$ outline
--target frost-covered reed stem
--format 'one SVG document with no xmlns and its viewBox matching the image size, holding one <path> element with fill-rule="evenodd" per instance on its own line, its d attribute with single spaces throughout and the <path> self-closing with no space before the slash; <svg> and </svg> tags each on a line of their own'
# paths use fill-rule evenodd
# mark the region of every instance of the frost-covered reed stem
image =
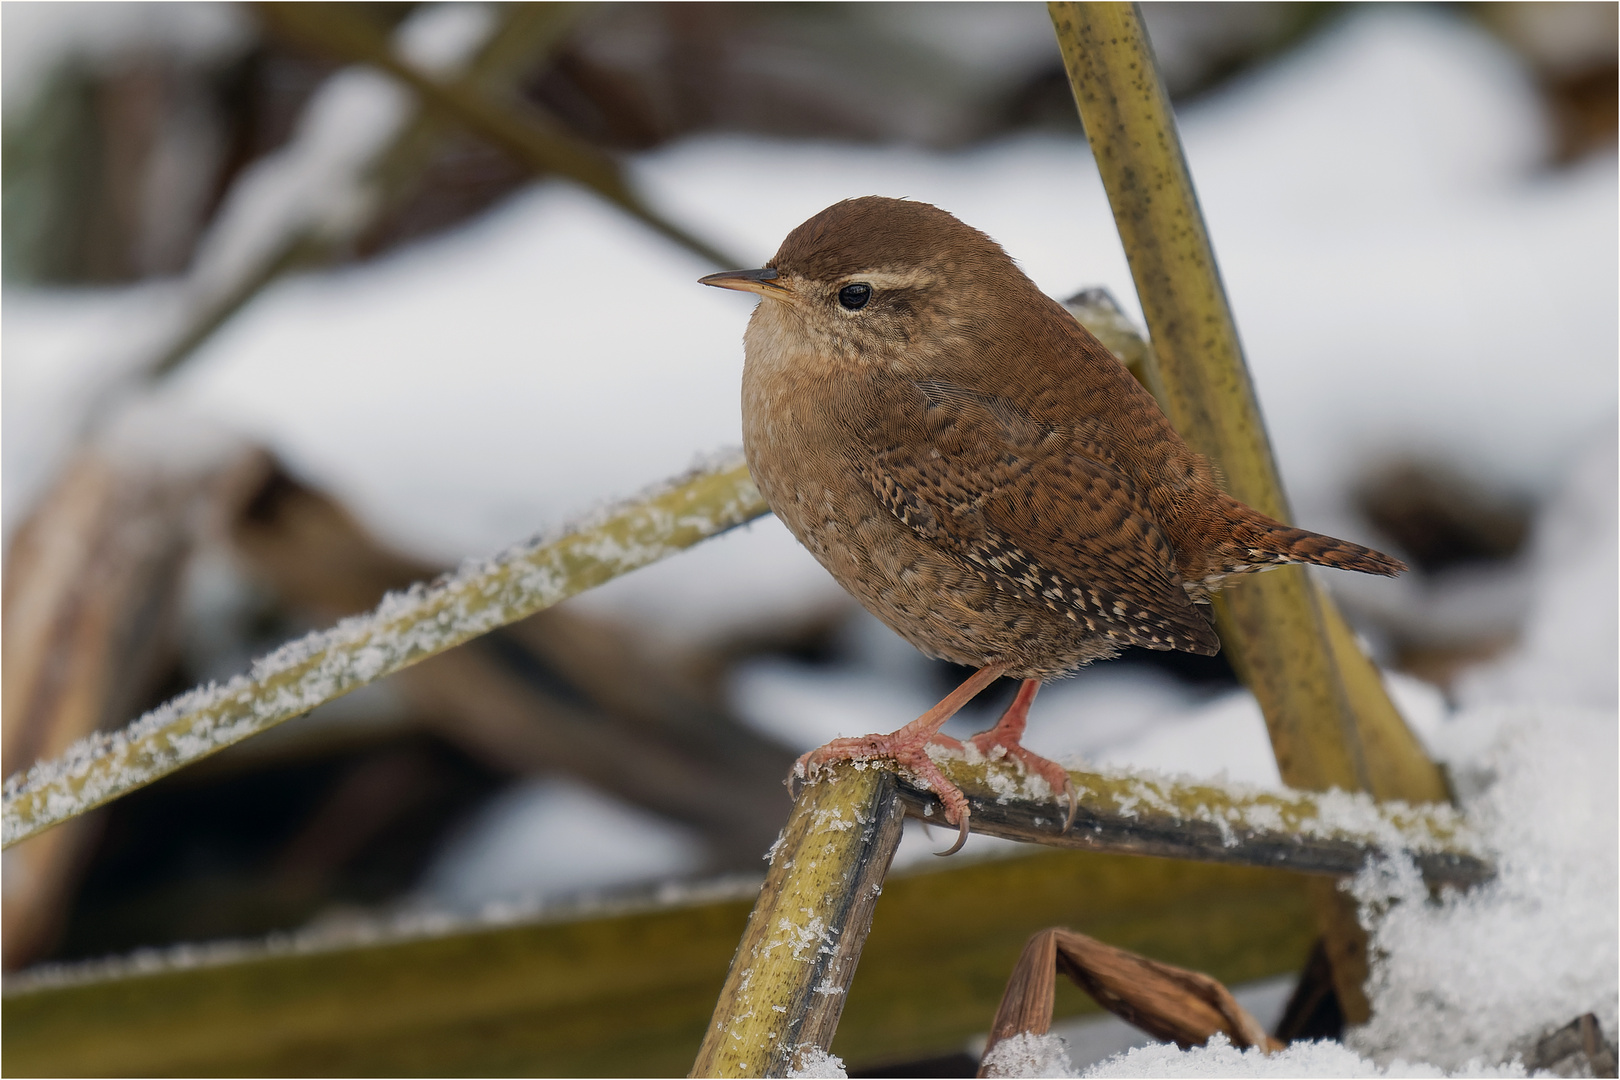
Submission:
<svg viewBox="0 0 1620 1080">
<path fill-rule="evenodd" d="M 1409 857 L 1433 886 L 1471 886 L 1495 873 L 1457 811 L 1447 804 L 1417 805 L 1375 801 L 1365 793 L 1276 791 L 1195 782 L 1138 771 L 1070 771 L 1080 802 L 1073 826 L 1064 828 L 1065 811 L 1040 778 L 1031 778 L 1015 763 L 941 752 L 934 760 L 970 799 L 972 832 L 1056 846 L 1286 869 L 1332 876 L 1352 876 L 1372 860 Z M 845 765 L 802 791 L 784 833 L 771 853 L 771 867 L 734 958 L 693 1071 L 694 1076 L 784 1076 L 803 1056 L 828 1050 L 899 834 L 902 812 L 943 821 L 937 797 L 884 767 Z"/>
<path fill-rule="evenodd" d="M 836 767 L 829 778 L 805 787 L 771 855 L 770 868 L 733 959 L 714 1014 L 690 1075 L 699 1077 L 782 1077 L 801 1062 L 801 1054 L 828 1051 L 884 879 L 900 839 L 903 811 L 892 770 L 858 763 Z"/>
<path fill-rule="evenodd" d="M 1278 868 L 1334 876 L 1353 876 L 1369 862 L 1389 857 L 1410 857 L 1431 886 L 1468 887 L 1486 880 L 1495 873 L 1458 811 L 1449 805 L 1378 802 L 1364 793 L 1273 790 L 1195 781 L 1137 770 L 1069 771 L 1070 780 L 1079 795 L 1074 824 L 1064 829 L 1066 807 L 1053 798 L 1044 781 L 1031 778 L 1008 762 L 939 755 L 935 761 L 969 798 L 972 832 L 1053 846 Z M 943 810 L 934 795 L 901 779 L 900 792 L 910 811 L 925 820 L 943 821 Z"/>
<path fill-rule="evenodd" d="M 1216 463 L 1232 496 L 1281 521 L 1289 521 L 1289 508 L 1166 92 L 1138 5 L 1100 2 L 1049 2 L 1048 6 L 1080 115 L 1110 202 L 1154 346 L 1145 359 L 1145 381 L 1186 443 Z M 1379 798 L 1433 801 L 1448 798 L 1444 779 L 1388 698 L 1380 680 L 1324 592 L 1312 587 L 1301 567 L 1284 567 L 1246 582 L 1215 598 L 1216 624 L 1226 653 L 1261 705 L 1282 776 L 1292 787 L 1369 791 Z M 1352 1024 L 1367 1020 L 1365 940 L 1349 903 L 1326 892 L 1319 912 L 1341 1006 Z"/>
<path fill-rule="evenodd" d="M 122 795 L 179 768 L 385 676 L 766 513 L 766 507 L 738 453 L 640 497 L 604 510 L 552 537 L 543 537 L 489 560 L 471 562 L 440 580 L 387 596 L 375 610 L 281 647 L 229 683 L 197 688 L 138 719 L 122 730 L 84 739 L 63 756 L 8 779 L 4 789 L 3 843 L 7 846 Z"/>
<path fill-rule="evenodd" d="M 1048 4 L 1077 103 L 1131 268 L 1153 346 L 1138 360 L 1148 385 L 1187 444 L 1217 464 L 1228 493 L 1278 520 L 1289 521 L 1289 508 L 1175 122 L 1140 14 L 1135 5 L 1110 3 L 1052 3 Z M 1432 801 L 1448 798 L 1443 779 L 1387 698 L 1373 668 L 1359 652 L 1328 599 L 1311 588 L 1301 568 L 1282 568 L 1235 585 L 1215 598 L 1222 645 L 1261 703 L 1284 780 L 1297 788 L 1366 790 L 1381 798 Z"/>
</svg>

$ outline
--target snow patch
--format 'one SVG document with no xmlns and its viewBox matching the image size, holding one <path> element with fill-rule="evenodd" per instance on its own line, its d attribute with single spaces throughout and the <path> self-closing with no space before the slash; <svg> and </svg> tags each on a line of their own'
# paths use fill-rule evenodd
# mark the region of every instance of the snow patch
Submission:
<svg viewBox="0 0 1620 1080">
<path fill-rule="evenodd" d="M 1606 1034 L 1616 1031 L 1620 966 L 1620 877 L 1616 771 L 1617 741 L 1615 713 L 1543 706 L 1470 710 L 1452 719 L 1437 737 L 1438 751 L 1479 790 L 1464 803 L 1470 822 L 1496 859 L 1498 876 L 1483 886 L 1433 901 L 1408 866 L 1386 864 L 1365 870 L 1354 887 L 1370 932 L 1372 1021 L 1349 1035 L 1350 1046 L 1382 1063 L 1398 1056 L 1460 1070 L 1473 1058 L 1499 1062 L 1588 1011 L 1595 1013 Z M 1447 755 L 1448 750 L 1472 748 L 1486 740 L 1483 755 Z"/>
<path fill-rule="evenodd" d="M 1616 680 L 1615 658 L 1620 655 L 1620 615 L 1613 600 L 1620 590 L 1620 466 L 1616 466 L 1620 431 L 1612 425 L 1592 440 L 1535 525 L 1530 554 L 1533 601 L 1520 645 L 1503 662 L 1468 673 L 1458 684 L 1459 700 L 1480 704 L 1513 701 L 1612 709 L 1620 704 L 1620 686 Z"/>
<path fill-rule="evenodd" d="M 1035 1034 L 1025 1032 L 1014 1035 L 999 1042 L 985 1057 L 981 1065 L 982 1074 L 992 1077 L 1072 1077 L 1077 1075 L 1069 1058 L 1067 1044 L 1061 1037 L 1049 1034 Z"/>
<path fill-rule="evenodd" d="M 816 1078 L 816 1080 L 844 1078 L 848 1075 L 842 1059 L 817 1046 L 807 1045 L 798 1050 L 796 1063 L 789 1068 L 787 1076 L 793 1080 Z"/>
<path fill-rule="evenodd" d="M 1433 1066 L 1397 1059 L 1382 1067 L 1362 1057 L 1338 1042 L 1326 1041 L 1297 1043 L 1269 1055 L 1256 1048 L 1238 1051 L 1223 1034 L 1216 1034 L 1206 1046 L 1183 1050 L 1170 1043 L 1135 1048 L 1084 1071 L 1083 1077 L 1276 1077 L 1280 1078 L 1335 1077 L 1377 1078 L 1384 1077 L 1440 1078 L 1452 1075 L 1476 1077 L 1525 1077 L 1524 1068 L 1512 1065 L 1498 1067 L 1471 1062 L 1455 1075 Z"/>
</svg>

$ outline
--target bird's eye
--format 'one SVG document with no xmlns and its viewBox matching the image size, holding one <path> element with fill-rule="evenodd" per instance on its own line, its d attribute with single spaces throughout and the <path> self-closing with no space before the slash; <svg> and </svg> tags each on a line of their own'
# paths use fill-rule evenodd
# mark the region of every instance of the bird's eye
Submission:
<svg viewBox="0 0 1620 1080">
<path fill-rule="evenodd" d="M 843 287 L 838 294 L 838 300 L 842 307 L 852 311 L 861 309 L 868 303 L 872 291 L 870 285 L 863 283 L 853 283 Z"/>
</svg>

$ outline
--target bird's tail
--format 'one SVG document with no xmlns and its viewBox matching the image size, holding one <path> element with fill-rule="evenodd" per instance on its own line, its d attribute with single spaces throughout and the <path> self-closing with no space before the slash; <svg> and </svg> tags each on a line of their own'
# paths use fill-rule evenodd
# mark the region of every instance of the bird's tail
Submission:
<svg viewBox="0 0 1620 1080">
<path fill-rule="evenodd" d="M 1290 563 L 1307 563 L 1384 576 L 1395 576 L 1409 568 L 1402 561 L 1367 547 L 1324 535 L 1284 525 L 1235 500 L 1223 496 L 1223 507 L 1229 522 L 1228 538 L 1218 552 L 1222 573 L 1239 573 Z"/>
</svg>

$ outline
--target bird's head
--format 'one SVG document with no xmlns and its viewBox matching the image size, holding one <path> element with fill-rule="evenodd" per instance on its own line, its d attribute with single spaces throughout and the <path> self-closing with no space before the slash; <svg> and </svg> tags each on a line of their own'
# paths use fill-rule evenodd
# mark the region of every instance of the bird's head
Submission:
<svg viewBox="0 0 1620 1080">
<path fill-rule="evenodd" d="M 926 203 L 871 196 L 836 203 L 794 229 L 764 268 L 715 274 L 700 279 L 702 284 L 755 293 L 764 298 L 749 329 L 750 354 L 756 339 L 769 339 L 770 346 L 800 355 L 807 353 L 826 362 L 910 367 L 929 363 L 931 354 L 961 348 L 963 338 L 981 337 L 999 309 L 1029 282 L 997 243 L 945 211 Z"/>
</svg>

